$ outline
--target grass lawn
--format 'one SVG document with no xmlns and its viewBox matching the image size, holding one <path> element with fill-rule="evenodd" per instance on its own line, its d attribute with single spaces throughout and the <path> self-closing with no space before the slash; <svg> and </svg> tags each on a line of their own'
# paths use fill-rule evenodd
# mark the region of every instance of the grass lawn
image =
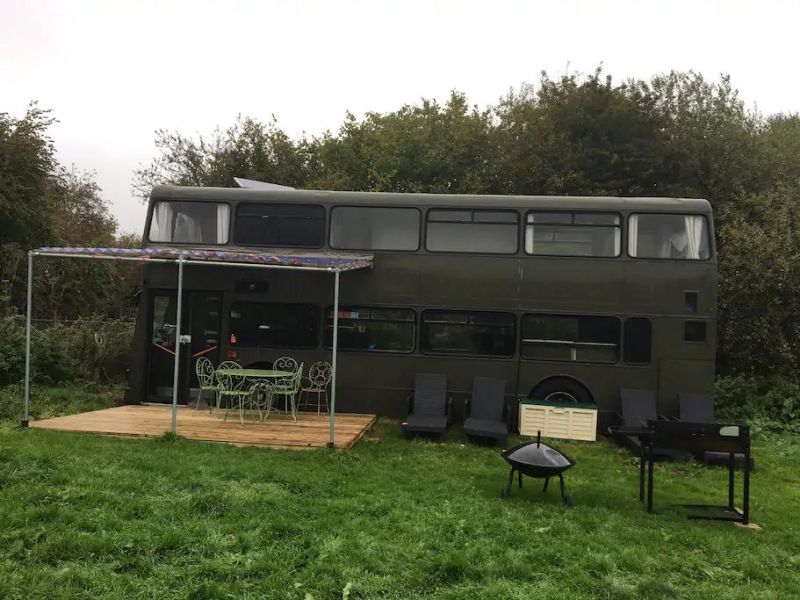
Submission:
<svg viewBox="0 0 800 600">
<path fill-rule="evenodd" d="M 743 531 L 730 524 L 688 520 L 667 505 L 677 502 L 726 501 L 726 471 L 691 465 L 657 465 L 655 498 L 661 514 L 647 515 L 639 504 L 636 461 L 608 443 L 553 442 L 579 463 L 565 476 L 576 505 L 570 509 L 561 505 L 556 485 L 545 495 L 532 479 L 506 501 L 498 496 L 508 472 L 496 449 L 466 445 L 455 430 L 447 443 L 401 440 L 396 422 L 382 421 L 352 451 L 291 451 L 233 447 L 175 439 L 131 440 L 35 430 L 19 430 L 9 420 L 0 426 L 0 597 L 5 598 L 526 598 L 800 598 L 800 441 L 785 435 L 758 435 L 754 450 L 759 466 L 752 479 L 752 517 L 765 531 Z"/>
</svg>

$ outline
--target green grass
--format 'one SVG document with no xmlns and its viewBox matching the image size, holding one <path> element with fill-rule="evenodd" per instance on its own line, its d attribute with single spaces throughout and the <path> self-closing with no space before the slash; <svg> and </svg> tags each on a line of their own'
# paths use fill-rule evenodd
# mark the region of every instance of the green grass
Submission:
<svg viewBox="0 0 800 600">
<path fill-rule="evenodd" d="M 556 443 L 579 463 L 566 477 L 576 504 L 571 510 L 562 506 L 555 486 L 545 495 L 532 479 L 505 501 L 498 496 L 508 472 L 496 449 L 463 444 L 456 431 L 447 443 L 400 439 L 396 422 L 381 421 L 369 436 L 349 452 L 268 450 L 199 443 L 181 439 L 131 440 L 15 428 L 11 422 L 0 426 L 0 597 L 7 598 L 509 598 L 800 598 L 800 442 L 787 436 L 760 434 L 755 449 L 759 465 L 752 482 L 752 515 L 764 532 L 744 531 L 729 524 L 686 520 L 670 503 L 694 501 L 725 501 L 726 471 L 692 465 L 657 465 L 656 500 L 660 514 L 648 515 L 637 501 L 637 463 L 623 451 L 605 443 Z"/>
</svg>

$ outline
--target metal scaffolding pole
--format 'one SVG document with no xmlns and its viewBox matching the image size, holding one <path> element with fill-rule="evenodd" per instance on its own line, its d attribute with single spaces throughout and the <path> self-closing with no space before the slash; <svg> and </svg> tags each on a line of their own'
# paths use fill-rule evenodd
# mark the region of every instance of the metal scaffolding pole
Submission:
<svg viewBox="0 0 800 600">
<path fill-rule="evenodd" d="M 176 327 L 175 334 L 175 350 L 174 361 L 173 384 L 172 407 L 172 433 L 176 435 L 177 408 L 180 358 L 181 339 L 182 306 L 183 300 L 182 296 L 183 286 L 183 275 L 184 259 L 181 255 L 178 259 L 177 301 Z"/>
<path fill-rule="evenodd" d="M 29 421 L 29 398 L 30 386 L 31 338 L 32 314 L 32 290 L 33 268 L 33 251 L 28 251 L 27 302 L 26 325 L 25 368 L 24 403 L 24 415 L 20 425 L 27 428 Z"/>
<path fill-rule="evenodd" d="M 330 413 L 329 438 L 328 446 L 333 449 L 335 441 L 335 425 L 336 389 L 338 338 L 339 289 L 340 281 L 340 272 L 337 268 L 334 273 L 334 292 L 333 325 L 332 356 L 331 400 Z"/>
</svg>

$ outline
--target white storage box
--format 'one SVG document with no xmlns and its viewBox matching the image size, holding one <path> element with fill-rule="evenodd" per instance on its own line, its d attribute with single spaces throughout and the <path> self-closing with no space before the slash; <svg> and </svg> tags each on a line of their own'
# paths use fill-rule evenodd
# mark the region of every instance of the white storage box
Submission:
<svg viewBox="0 0 800 600">
<path fill-rule="evenodd" d="M 519 431 L 521 435 L 534 436 L 540 431 L 543 437 L 591 441 L 596 441 L 597 415 L 597 407 L 593 404 L 573 404 L 558 402 L 551 402 L 525 399 L 520 401 L 519 418 Z"/>
</svg>

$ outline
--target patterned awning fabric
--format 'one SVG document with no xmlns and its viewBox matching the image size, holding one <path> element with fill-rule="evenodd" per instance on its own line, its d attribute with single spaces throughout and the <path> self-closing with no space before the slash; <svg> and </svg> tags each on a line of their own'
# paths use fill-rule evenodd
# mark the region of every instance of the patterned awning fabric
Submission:
<svg viewBox="0 0 800 600">
<path fill-rule="evenodd" d="M 33 252 L 38 255 L 138 259 L 144 262 L 151 259 L 177 261 L 181 256 L 186 263 L 201 263 L 205 262 L 253 264 L 276 267 L 311 269 L 323 271 L 346 271 L 373 267 L 373 255 L 318 252 L 290 252 L 280 254 L 233 250 L 195 249 L 168 247 L 126 248 L 53 247 L 43 247 Z"/>
</svg>

